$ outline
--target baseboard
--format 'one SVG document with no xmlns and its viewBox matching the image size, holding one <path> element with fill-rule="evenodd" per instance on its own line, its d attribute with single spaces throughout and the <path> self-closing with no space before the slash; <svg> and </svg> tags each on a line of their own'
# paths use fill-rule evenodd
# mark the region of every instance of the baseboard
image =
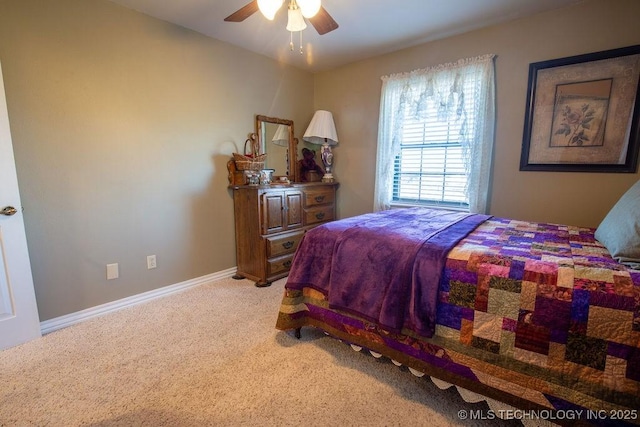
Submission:
<svg viewBox="0 0 640 427">
<path fill-rule="evenodd" d="M 43 335 L 99 316 L 143 303 L 197 286 L 217 280 L 232 277 L 238 270 L 234 267 L 226 270 L 164 287 L 93 307 L 44 321 L 40 323 L 41 332 Z"/>
</svg>

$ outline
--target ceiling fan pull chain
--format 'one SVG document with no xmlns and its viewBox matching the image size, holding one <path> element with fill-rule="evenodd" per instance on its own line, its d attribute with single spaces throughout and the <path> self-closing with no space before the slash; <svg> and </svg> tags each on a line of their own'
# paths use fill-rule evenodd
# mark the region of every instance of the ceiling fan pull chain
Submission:
<svg viewBox="0 0 640 427">
<path fill-rule="evenodd" d="M 300 36 L 300 53 L 302 56 L 303 52 L 302 35 L 302 31 L 299 32 Z"/>
<path fill-rule="evenodd" d="M 290 42 L 289 47 L 290 45 L 290 49 L 293 53 L 294 49 L 293 36 L 293 32 L 290 32 Z M 302 34 L 302 31 L 299 31 L 300 43 L 299 50 L 300 48 L 300 54 L 303 54 Z"/>
</svg>

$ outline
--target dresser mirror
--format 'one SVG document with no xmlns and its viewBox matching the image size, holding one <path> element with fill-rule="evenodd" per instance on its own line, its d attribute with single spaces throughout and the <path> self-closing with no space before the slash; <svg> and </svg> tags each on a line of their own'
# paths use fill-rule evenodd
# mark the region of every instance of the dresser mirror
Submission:
<svg viewBox="0 0 640 427">
<path fill-rule="evenodd" d="M 295 181 L 296 150 L 297 152 L 296 141 L 294 139 L 294 128 L 293 121 L 285 119 L 256 115 L 256 132 L 261 153 L 266 153 L 265 168 L 275 170 L 273 175 L 280 177 L 288 177 L 290 181 Z"/>
</svg>

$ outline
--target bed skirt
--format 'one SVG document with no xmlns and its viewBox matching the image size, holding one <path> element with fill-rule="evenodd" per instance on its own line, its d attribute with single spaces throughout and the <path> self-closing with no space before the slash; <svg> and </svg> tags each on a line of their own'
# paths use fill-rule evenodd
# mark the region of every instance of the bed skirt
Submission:
<svg viewBox="0 0 640 427">
<path fill-rule="evenodd" d="M 484 370 L 473 369 L 468 366 L 482 364 L 481 360 L 470 361 L 470 356 L 450 349 L 441 337 L 425 338 L 415 336 L 408 331 L 397 333 L 386 331 L 365 319 L 358 318 L 352 314 L 331 309 L 324 295 L 313 288 L 305 288 L 301 291 L 286 289 L 275 328 L 282 330 L 299 330 L 306 326 L 314 327 L 337 339 L 351 345 L 357 352 L 365 348 L 375 357 L 385 356 L 398 366 L 404 365 L 416 376 L 428 375 L 440 389 L 455 386 L 465 401 L 470 402 L 486 401 L 496 418 L 519 418 L 525 426 L 574 425 L 639 425 L 627 408 L 613 405 L 606 401 L 595 403 L 591 396 L 586 407 L 565 406 L 560 396 L 576 392 L 531 374 L 530 377 L 506 371 L 487 362 Z M 612 420 L 610 414 L 617 414 L 626 421 Z M 535 387 L 527 387 L 531 382 Z"/>
</svg>

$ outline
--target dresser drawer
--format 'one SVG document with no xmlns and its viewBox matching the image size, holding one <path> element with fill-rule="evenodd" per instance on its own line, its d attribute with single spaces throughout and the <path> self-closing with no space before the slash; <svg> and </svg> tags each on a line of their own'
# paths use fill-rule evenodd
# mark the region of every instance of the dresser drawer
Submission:
<svg viewBox="0 0 640 427">
<path fill-rule="evenodd" d="M 266 238 L 267 244 L 267 258 L 275 257 L 289 253 L 295 252 L 302 237 L 304 232 L 300 231 L 300 232 L 288 234 L 269 237 Z"/>
<path fill-rule="evenodd" d="M 333 205 L 335 197 L 335 192 L 333 188 L 315 188 L 311 189 L 305 189 L 304 194 L 304 207 L 310 207 L 329 204 Z"/>
<path fill-rule="evenodd" d="M 334 220 L 334 205 L 329 205 L 331 206 L 319 207 L 305 210 L 305 224 L 310 225 L 328 221 Z"/>
<path fill-rule="evenodd" d="M 288 255 L 274 259 L 269 259 L 267 262 L 267 276 L 272 276 L 289 271 L 292 263 L 293 253 Z"/>
</svg>

